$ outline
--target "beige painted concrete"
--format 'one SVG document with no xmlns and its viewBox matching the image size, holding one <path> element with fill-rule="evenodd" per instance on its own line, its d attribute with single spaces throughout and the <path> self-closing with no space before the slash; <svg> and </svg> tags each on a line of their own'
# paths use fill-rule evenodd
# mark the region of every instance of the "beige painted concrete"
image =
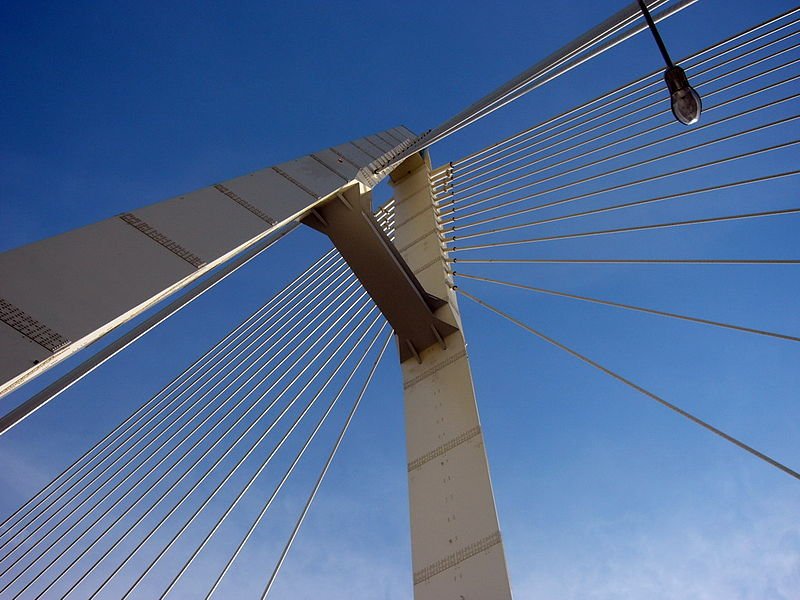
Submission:
<svg viewBox="0 0 800 600">
<path fill-rule="evenodd" d="M 421 364 L 411 358 L 400 365 L 403 373 L 415 600 L 510 600 L 511 594 L 467 353 L 462 332 L 458 331 L 445 339 L 446 347 L 434 346 L 423 351 Z M 395 193 L 395 243 L 427 292 L 449 301 L 435 313 L 441 319 L 461 327 L 456 298 L 449 286 L 442 247 L 432 205 L 428 161 L 417 155 L 406 160 L 391 175 Z"/>
</svg>

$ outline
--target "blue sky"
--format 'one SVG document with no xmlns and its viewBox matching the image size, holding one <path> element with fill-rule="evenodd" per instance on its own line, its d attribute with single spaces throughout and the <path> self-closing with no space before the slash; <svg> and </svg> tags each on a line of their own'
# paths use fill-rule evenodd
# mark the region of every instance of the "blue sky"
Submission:
<svg viewBox="0 0 800 600">
<path fill-rule="evenodd" d="M 621 2 L 579 0 L 561 4 L 411 3 L 238 3 L 235 7 L 211 3 L 4 3 L 0 66 L 3 77 L 0 251 L 10 248 L 400 123 L 418 132 L 436 124 L 625 5 Z M 800 487 L 792 480 L 462 298 L 461 303 L 515 597 L 543 599 L 800 598 Z M 470 290 L 794 467 L 800 467 L 800 352 L 798 345 L 463 281 Z M 317 233 L 299 230 L 271 252 L 0 439 L 0 513 L 9 513 L 151 393 L 268 298 L 328 247 Z M 274 598 L 410 598 L 411 588 L 401 394 L 398 369 L 391 359 L 384 363 L 275 589 Z M 799 335 L 799 280 L 794 267 L 542 267 L 519 269 L 496 267 L 468 271 Z M 451 160 L 661 66 L 651 39 L 642 36 L 608 56 L 431 149 L 434 165 Z M 693 256 L 798 258 L 797 216 L 669 233 L 635 234 L 626 238 L 559 243 L 564 256 Z M 790 2 L 701 1 L 661 28 L 676 59 L 792 6 Z M 762 194 L 741 192 L 684 210 L 655 208 L 626 220 L 593 220 L 598 227 L 797 206 L 795 180 L 768 187 Z M 314 473 L 305 468 L 297 486 L 290 486 L 251 548 L 237 580 L 244 590 L 260 590 L 282 535 L 280 525 L 292 519 Z M 4 412 L 46 382 L 46 378 L 0 401 Z M 797 149 L 775 159 L 775 167 L 797 168 Z M 797 138 L 797 124 L 759 141 Z"/>
</svg>

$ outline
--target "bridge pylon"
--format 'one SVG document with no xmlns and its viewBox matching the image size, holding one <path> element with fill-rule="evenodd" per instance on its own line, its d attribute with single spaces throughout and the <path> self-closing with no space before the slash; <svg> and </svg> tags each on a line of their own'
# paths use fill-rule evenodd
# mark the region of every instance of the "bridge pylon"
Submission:
<svg viewBox="0 0 800 600">
<path fill-rule="evenodd" d="M 414 588 L 415 600 L 511 598 L 511 592 L 467 351 L 456 296 L 452 289 L 431 195 L 429 158 L 426 154 L 412 156 L 399 165 L 390 175 L 395 201 L 395 245 L 426 291 L 447 301 L 434 312 L 438 318 L 456 327 L 456 331 L 444 338 L 444 345 L 432 345 L 420 353 L 421 362 L 406 360 L 401 363 L 403 378 Z"/>
</svg>

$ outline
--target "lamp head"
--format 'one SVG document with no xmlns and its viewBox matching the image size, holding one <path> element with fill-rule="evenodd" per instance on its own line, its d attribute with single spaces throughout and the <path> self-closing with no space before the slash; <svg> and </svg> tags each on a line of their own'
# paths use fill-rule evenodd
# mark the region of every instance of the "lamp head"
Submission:
<svg viewBox="0 0 800 600">
<path fill-rule="evenodd" d="M 699 95 L 692 87 L 689 83 L 684 70 L 678 66 L 671 66 L 664 72 L 664 78 L 671 96 L 671 103 L 672 111 L 677 120 L 686 125 L 691 125 L 699 121 L 702 110 L 702 101 Z"/>
</svg>

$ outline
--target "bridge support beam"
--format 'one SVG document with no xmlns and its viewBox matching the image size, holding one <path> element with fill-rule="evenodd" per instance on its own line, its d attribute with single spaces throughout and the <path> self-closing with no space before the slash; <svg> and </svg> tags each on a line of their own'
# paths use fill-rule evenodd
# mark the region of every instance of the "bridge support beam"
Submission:
<svg viewBox="0 0 800 600">
<path fill-rule="evenodd" d="M 406 159 L 390 175 L 395 194 L 395 245 L 427 293 L 447 301 L 434 311 L 437 318 L 457 328 L 444 339 L 444 345 L 431 345 L 420 353 L 421 362 L 407 359 L 400 364 L 403 373 L 415 600 L 434 600 L 511 599 L 511 593 L 469 364 L 455 295 L 448 285 L 449 279 L 433 207 L 430 185 L 430 167 L 427 157 L 417 154 Z"/>
<path fill-rule="evenodd" d="M 372 213 L 372 195 L 361 185 L 354 185 L 309 213 L 302 222 L 328 235 L 392 327 L 396 335 L 401 362 L 413 358 L 420 362 L 422 351 L 433 345 L 444 345 L 444 338 L 457 330 L 452 324 L 441 320 L 435 314 L 436 309 L 445 305 L 446 301 L 427 292 L 414 275 L 386 234 L 378 224 Z"/>
<path fill-rule="evenodd" d="M 397 127 L 145 207 L 94 224 L 0 254 L 0 396 L 6 394 L 130 320 L 266 238 L 293 224 L 339 191 L 357 185 L 368 190 L 386 174 L 386 165 L 415 138 L 405 127 Z"/>
</svg>

